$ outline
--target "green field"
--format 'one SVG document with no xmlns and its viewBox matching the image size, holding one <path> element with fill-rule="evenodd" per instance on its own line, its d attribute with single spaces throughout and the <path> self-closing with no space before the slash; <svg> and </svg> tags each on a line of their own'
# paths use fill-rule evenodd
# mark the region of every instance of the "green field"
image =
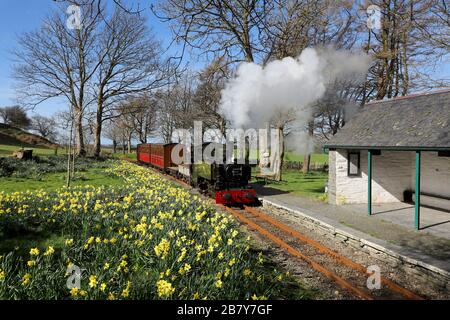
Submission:
<svg viewBox="0 0 450 320">
<path fill-rule="evenodd" d="M 304 155 L 296 152 L 290 151 L 285 151 L 284 160 L 285 161 L 294 161 L 298 162 L 303 163 L 304 159 Z M 319 164 L 327 164 L 328 162 L 328 154 L 322 153 L 311 154 L 311 162 Z M 258 159 L 259 155 L 257 151 L 253 150 L 251 150 L 250 155 L 250 159 Z M 235 153 L 236 156 L 240 155 L 239 154 L 238 149 Z"/>
<path fill-rule="evenodd" d="M 67 170 L 66 164 L 67 158 L 64 156 L 55 156 L 43 157 L 45 156 L 28 161 L 24 161 L 13 158 L 0 158 L 0 191 L 8 192 L 25 191 L 29 190 L 32 191 L 42 189 L 48 191 L 54 191 L 66 185 Z M 75 160 L 75 167 L 74 176 L 71 182 L 71 186 L 78 186 L 89 185 L 93 186 L 112 185 L 122 184 L 122 179 L 116 176 L 106 173 L 105 170 L 109 165 L 109 161 L 87 158 L 81 159 Z"/>
<path fill-rule="evenodd" d="M 285 152 L 285 156 L 284 160 L 287 161 L 300 161 L 302 164 L 304 160 L 304 155 L 289 151 Z M 328 154 L 312 154 L 311 157 L 311 162 L 321 164 L 327 164 L 328 162 Z"/>
<path fill-rule="evenodd" d="M 49 173 L 44 175 L 38 180 L 31 178 L 26 178 L 4 177 L 0 178 L 0 191 L 8 192 L 27 191 L 27 190 L 31 191 L 43 189 L 47 191 L 54 191 L 65 186 L 66 186 L 66 173 Z M 91 168 L 84 172 L 77 172 L 75 175 L 75 179 L 71 181 L 71 186 L 81 186 L 88 185 L 92 186 L 113 185 L 121 185 L 123 182 L 120 178 L 111 176 L 104 173 L 104 169 L 100 168 Z"/>
<path fill-rule="evenodd" d="M 278 182 L 268 180 L 265 185 L 266 186 L 275 189 L 288 192 L 294 194 L 294 195 L 305 196 L 309 198 L 324 200 L 325 198 L 325 186 L 328 180 L 328 174 L 324 172 L 312 172 L 305 174 L 297 170 L 285 170 L 282 175 L 282 181 Z"/>
<path fill-rule="evenodd" d="M 18 150 L 22 147 L 19 147 L 21 146 L 0 144 L 0 156 L 8 156 L 12 155 L 13 152 Z M 35 147 L 23 146 L 27 149 L 32 149 L 33 151 L 33 155 L 54 155 L 55 153 L 55 149 L 54 149 Z M 59 151 L 58 149 L 58 154 L 63 154 L 65 150 L 61 149 Z"/>
</svg>

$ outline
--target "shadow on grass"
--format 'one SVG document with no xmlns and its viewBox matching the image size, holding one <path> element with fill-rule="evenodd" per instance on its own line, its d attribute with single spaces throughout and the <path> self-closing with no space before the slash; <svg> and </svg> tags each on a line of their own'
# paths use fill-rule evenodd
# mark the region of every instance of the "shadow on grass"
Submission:
<svg viewBox="0 0 450 320">
<path fill-rule="evenodd" d="M 65 238 L 61 236 L 54 232 L 49 231 L 31 230 L 21 230 L 23 231 L 16 230 L 14 231 L 8 230 L 7 233 L 0 236 L 0 254 L 7 253 L 12 251 L 16 251 L 20 255 L 24 257 L 28 257 L 30 249 L 35 247 L 42 248 L 46 248 L 49 246 L 53 246 L 55 248 L 61 248 L 64 246 Z"/>
</svg>

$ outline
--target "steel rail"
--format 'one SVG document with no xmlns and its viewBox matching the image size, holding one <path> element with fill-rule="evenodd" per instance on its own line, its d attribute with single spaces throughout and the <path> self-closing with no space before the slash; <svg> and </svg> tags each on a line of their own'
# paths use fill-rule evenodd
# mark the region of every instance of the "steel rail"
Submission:
<svg viewBox="0 0 450 320">
<path fill-rule="evenodd" d="M 347 281 L 321 265 L 291 246 L 281 239 L 266 229 L 260 226 L 254 222 L 247 218 L 237 211 L 229 207 L 222 206 L 226 210 L 235 217 L 247 225 L 251 228 L 257 231 L 262 235 L 269 239 L 284 249 L 292 255 L 303 260 L 309 264 L 313 269 L 321 273 L 331 280 L 335 282 L 341 287 L 351 292 L 355 295 L 362 299 L 367 300 L 373 300 L 374 298 L 361 289 L 355 287 Z"/>
<path fill-rule="evenodd" d="M 363 265 L 359 264 L 340 254 L 324 246 L 318 242 L 304 235 L 299 232 L 264 213 L 252 207 L 244 206 L 245 210 L 251 214 L 272 225 L 287 234 L 315 248 L 319 251 L 335 259 L 340 263 L 364 274 L 371 274 Z M 381 282 L 387 286 L 390 290 L 400 294 L 407 299 L 416 300 L 423 300 L 423 298 L 411 291 L 398 285 L 385 277 L 381 277 Z"/>
</svg>

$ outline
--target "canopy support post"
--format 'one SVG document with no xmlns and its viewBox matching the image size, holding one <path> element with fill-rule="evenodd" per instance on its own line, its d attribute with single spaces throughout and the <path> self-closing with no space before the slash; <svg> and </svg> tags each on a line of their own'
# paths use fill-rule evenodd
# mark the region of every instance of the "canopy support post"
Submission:
<svg viewBox="0 0 450 320">
<path fill-rule="evenodd" d="M 372 215 L 372 151 L 370 150 L 368 150 L 368 214 L 371 215 Z"/>
<path fill-rule="evenodd" d="M 416 230 L 420 230 L 420 198 L 421 186 L 420 182 L 421 176 L 421 151 L 416 151 L 415 164 L 415 226 Z"/>
</svg>

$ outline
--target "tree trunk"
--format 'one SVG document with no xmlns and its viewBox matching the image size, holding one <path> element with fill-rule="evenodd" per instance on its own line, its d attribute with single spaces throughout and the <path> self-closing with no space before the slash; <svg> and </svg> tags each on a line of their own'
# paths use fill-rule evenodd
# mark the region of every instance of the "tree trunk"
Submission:
<svg viewBox="0 0 450 320">
<path fill-rule="evenodd" d="M 103 93 L 104 87 L 105 86 L 101 85 L 99 91 L 99 95 L 97 101 L 96 121 L 95 130 L 94 137 L 95 135 L 94 146 L 94 157 L 100 157 L 101 151 L 101 135 L 103 118 L 104 104 L 104 97 Z"/>
<path fill-rule="evenodd" d="M 282 168 L 284 157 L 284 143 L 283 128 L 277 128 L 277 137 L 278 141 L 277 148 L 278 149 L 277 156 L 273 158 L 275 161 L 273 169 L 274 169 L 274 180 L 279 181 L 283 180 L 282 179 Z"/>
<path fill-rule="evenodd" d="M 82 112 L 80 108 L 79 108 L 75 110 L 75 123 L 76 143 L 76 153 L 78 156 L 85 157 L 86 155 L 86 151 L 84 143 L 83 130 L 83 125 L 82 121 L 83 117 Z"/>
<path fill-rule="evenodd" d="M 101 141 L 102 121 L 102 114 L 97 112 L 96 119 L 96 123 L 94 137 L 95 135 L 94 146 L 94 157 L 100 157 L 101 151 Z"/>
<path fill-rule="evenodd" d="M 309 172 L 310 166 L 311 154 L 309 153 L 307 154 L 305 154 L 304 159 L 303 166 L 302 170 L 304 174 L 308 174 Z"/>
<path fill-rule="evenodd" d="M 67 157 L 68 155 L 67 162 L 67 173 L 66 186 L 69 187 L 70 187 L 70 179 L 71 169 L 70 171 L 72 151 L 71 149 L 72 145 L 73 127 L 73 117 L 72 119 L 70 129 L 69 141 L 68 148 Z"/>
<path fill-rule="evenodd" d="M 113 152 L 114 154 L 117 153 L 117 141 L 116 140 L 112 140 L 113 144 Z"/>
<path fill-rule="evenodd" d="M 310 170 L 310 165 L 311 155 L 311 151 L 310 153 L 308 149 L 307 152 L 307 154 L 305 154 L 303 166 L 302 170 L 304 174 L 308 174 Z M 308 133 L 310 138 L 312 139 L 314 134 L 314 121 L 310 121 L 308 127 Z"/>
<path fill-rule="evenodd" d="M 128 137 L 127 141 L 128 153 L 129 155 L 131 152 L 131 133 Z"/>
</svg>

